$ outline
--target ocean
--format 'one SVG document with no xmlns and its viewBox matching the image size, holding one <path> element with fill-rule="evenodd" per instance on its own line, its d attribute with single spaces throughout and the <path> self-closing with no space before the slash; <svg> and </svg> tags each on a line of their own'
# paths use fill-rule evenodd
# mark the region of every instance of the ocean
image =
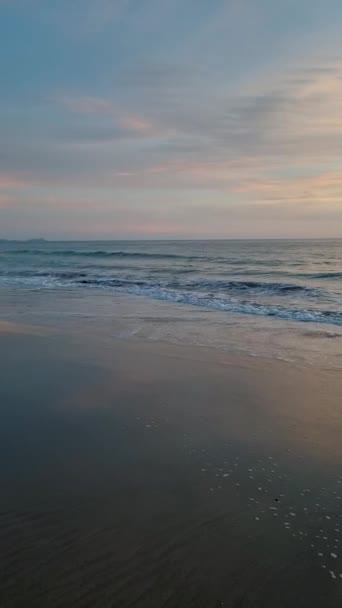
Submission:
<svg viewBox="0 0 342 608">
<path fill-rule="evenodd" d="M 307 341 L 306 353 L 334 355 L 333 366 L 340 366 L 341 339 L 332 346 L 332 338 L 342 338 L 342 240 L 228 240 L 194 241 L 82 241 L 55 242 L 39 240 L 22 242 L 4 241 L 0 242 L 0 288 L 14 289 L 19 303 L 20 293 L 45 292 L 57 298 L 63 294 L 106 295 L 108 317 L 112 301 L 113 315 L 118 314 L 118 302 L 126 302 L 119 316 L 127 318 L 127 310 L 131 307 L 130 316 L 131 329 L 120 325 L 119 335 L 140 334 L 145 338 L 180 340 L 230 347 L 234 345 L 241 349 L 248 343 L 249 353 L 292 358 L 293 342 L 284 347 L 285 341 L 289 342 L 289 335 L 296 335 L 296 347 L 298 351 L 298 338 L 305 337 Z M 268 347 L 272 340 L 259 330 L 267 330 L 270 335 L 282 334 L 282 346 Z M 185 331 L 185 326 L 179 327 L 180 319 L 190 322 L 196 319 L 196 329 Z M 170 321 L 165 332 L 165 318 L 159 326 L 156 320 L 167 313 L 167 319 L 174 318 L 174 329 Z M 324 338 L 327 345 L 313 345 L 312 337 Z M 242 334 L 234 338 L 237 327 L 248 332 L 248 339 Z M 168 308 L 157 306 L 157 301 L 168 303 Z M 131 325 L 136 321 L 140 314 L 140 324 Z M 80 297 L 76 303 L 81 312 Z M 128 300 L 124 296 L 136 297 Z"/>
</svg>

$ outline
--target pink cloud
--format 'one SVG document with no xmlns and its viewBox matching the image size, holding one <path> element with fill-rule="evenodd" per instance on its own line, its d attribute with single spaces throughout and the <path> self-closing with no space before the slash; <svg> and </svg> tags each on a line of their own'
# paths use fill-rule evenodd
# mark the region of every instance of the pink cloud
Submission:
<svg viewBox="0 0 342 608">
<path fill-rule="evenodd" d="M 143 136 L 156 136 L 167 130 L 164 127 L 154 124 L 151 120 L 137 114 L 132 114 L 122 110 L 114 104 L 111 100 L 103 98 L 90 96 L 76 97 L 62 96 L 55 98 L 57 102 L 73 113 L 90 114 L 105 114 L 112 119 L 113 123 L 118 125 L 127 130 Z"/>
<path fill-rule="evenodd" d="M 1 209 L 5 209 L 11 207 L 15 201 L 16 200 L 12 197 L 0 193 L 0 207 Z"/>
<path fill-rule="evenodd" d="M 170 133 L 170 129 L 160 124 L 155 123 L 152 121 L 142 116 L 137 115 L 125 114 L 121 114 L 119 121 L 120 125 L 124 128 L 132 132 L 145 137 L 156 137 L 164 135 L 167 133 Z"/>
<path fill-rule="evenodd" d="M 291 176 L 273 179 L 262 178 L 254 179 L 249 179 L 242 183 L 237 187 L 237 191 L 252 196 L 258 200 L 284 200 L 297 202 L 300 199 L 308 199 L 314 202 L 337 202 L 339 206 L 342 199 L 342 175 L 334 171 L 327 171 L 319 174 L 295 177 Z"/>
<path fill-rule="evenodd" d="M 130 233 L 133 233 L 139 235 L 143 234 L 152 236 L 158 234 L 173 236 L 179 234 L 183 234 L 187 232 L 183 225 L 179 224 L 179 225 L 163 223 L 145 223 L 143 222 L 138 224 L 128 224 L 120 226 L 120 230 Z"/>
<path fill-rule="evenodd" d="M 149 131 L 153 128 L 151 123 L 146 120 L 143 118 L 138 117 L 134 116 L 128 116 L 121 119 L 120 122 L 123 127 L 129 130 L 136 131 L 140 132 L 138 131 L 144 132 Z"/>
<path fill-rule="evenodd" d="M 0 190 L 5 190 L 25 187 L 31 183 L 32 183 L 30 179 L 26 175 L 20 174 L 16 174 L 0 173 Z"/>
<path fill-rule="evenodd" d="M 0 173 L 0 208 L 4 209 L 13 206 L 16 202 L 16 198 L 12 195 L 12 191 L 24 188 L 31 183 L 28 177 L 21 175 L 14 174 Z"/>
</svg>

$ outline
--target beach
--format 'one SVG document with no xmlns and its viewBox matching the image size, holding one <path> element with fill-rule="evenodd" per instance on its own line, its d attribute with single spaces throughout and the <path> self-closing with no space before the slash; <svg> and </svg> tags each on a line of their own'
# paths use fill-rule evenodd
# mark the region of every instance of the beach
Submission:
<svg viewBox="0 0 342 608">
<path fill-rule="evenodd" d="M 0 608 L 342 608 L 342 63 L 342 2 L 283 1 L 67 0 L 0 0 L 1 77 L 0 133 Z"/>
<path fill-rule="evenodd" d="M 0 541 L 2 558 L 0 596 L 1 607 L 168 607 L 338 607 L 342 599 L 342 480 L 341 409 L 342 379 L 339 370 L 322 366 L 277 360 L 214 348 L 129 337 L 112 337 L 108 315 L 99 316 L 101 297 L 81 301 L 88 314 L 80 317 L 64 312 L 62 295 L 49 299 L 47 294 L 30 292 L 25 314 L 18 306 L 11 320 L 8 310 L 0 324 L 1 396 L 1 486 Z M 76 296 L 69 292 L 67 310 L 82 309 Z M 39 297 L 46 314 L 37 314 Z"/>
</svg>

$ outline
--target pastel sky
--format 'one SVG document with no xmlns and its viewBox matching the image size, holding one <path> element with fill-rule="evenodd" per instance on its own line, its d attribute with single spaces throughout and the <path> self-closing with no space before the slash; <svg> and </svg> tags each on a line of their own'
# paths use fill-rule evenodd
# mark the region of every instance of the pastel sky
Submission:
<svg viewBox="0 0 342 608">
<path fill-rule="evenodd" d="M 342 235 L 342 0 L 109 0 L 0 0 L 0 238 L 168 238 L 333 237 Z"/>
</svg>

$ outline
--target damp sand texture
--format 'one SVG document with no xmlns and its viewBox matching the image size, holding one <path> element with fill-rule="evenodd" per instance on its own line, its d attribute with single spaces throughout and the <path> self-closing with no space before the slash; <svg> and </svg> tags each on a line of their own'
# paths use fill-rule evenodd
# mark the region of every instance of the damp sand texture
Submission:
<svg viewBox="0 0 342 608">
<path fill-rule="evenodd" d="M 94 335 L 34 331 L 5 323 L 0 334 L 0 358 L 2 374 L 0 389 L 1 418 L 0 437 L 1 461 L 0 537 L 1 555 L 0 603 L 2 608 L 136 607 L 141 608 L 282 607 L 321 608 L 340 607 L 342 599 L 342 541 L 341 398 L 342 380 L 339 373 L 200 349 L 98 338 Z"/>
</svg>

